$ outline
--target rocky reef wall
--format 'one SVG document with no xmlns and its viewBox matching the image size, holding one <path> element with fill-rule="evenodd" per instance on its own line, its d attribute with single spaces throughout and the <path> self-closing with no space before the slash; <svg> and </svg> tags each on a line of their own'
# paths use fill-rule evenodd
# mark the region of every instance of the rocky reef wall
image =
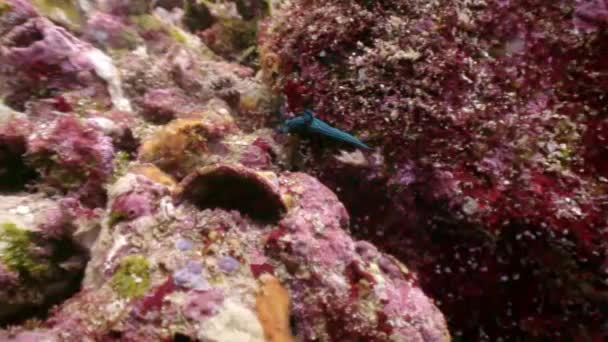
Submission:
<svg viewBox="0 0 608 342">
<path fill-rule="evenodd" d="M 280 100 L 259 71 L 257 40 L 260 21 L 278 9 L 264 1 L 37 1 L 9 0 L 0 2 L 0 323 L 0 341 L 450 341 L 450 334 L 443 314 L 421 288 L 417 273 L 401 261 L 350 235 L 350 215 L 335 193 L 308 173 L 297 172 L 292 164 L 295 141 L 274 130 Z"/>
</svg>

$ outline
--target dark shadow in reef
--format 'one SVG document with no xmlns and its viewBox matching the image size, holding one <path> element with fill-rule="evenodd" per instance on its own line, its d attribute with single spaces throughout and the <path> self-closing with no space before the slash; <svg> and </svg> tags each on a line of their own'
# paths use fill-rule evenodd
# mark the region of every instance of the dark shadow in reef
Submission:
<svg viewBox="0 0 608 342">
<path fill-rule="evenodd" d="M 26 190 L 28 184 L 37 178 L 38 174 L 30 167 L 25 162 L 23 158 L 25 151 L 25 141 L 14 141 L 16 142 L 4 144 L 0 141 L 0 193 L 17 192 Z"/>
<path fill-rule="evenodd" d="M 0 317 L 0 329 L 4 329 L 10 326 L 18 326 L 32 320 L 39 321 L 43 321 L 47 319 L 53 307 L 62 303 L 70 298 L 80 291 L 85 272 L 86 264 L 89 258 L 89 253 L 69 239 L 61 239 L 49 241 L 52 246 L 53 253 L 49 257 L 54 265 L 62 265 L 62 269 L 58 271 L 63 273 L 63 277 L 58 277 L 54 284 L 49 285 L 49 281 L 42 279 L 33 279 L 26 274 L 19 274 L 20 281 L 34 288 L 38 286 L 43 289 L 42 294 L 45 299 L 42 303 L 34 305 L 14 305 L 12 309 L 9 304 L 3 303 L 2 308 L 3 313 Z M 69 263 L 74 260 L 75 265 L 70 268 Z M 23 289 L 18 287 L 12 291 L 19 291 Z M 11 292 L 7 294 L 11 297 Z M 16 292 L 14 296 L 19 295 Z"/>
</svg>

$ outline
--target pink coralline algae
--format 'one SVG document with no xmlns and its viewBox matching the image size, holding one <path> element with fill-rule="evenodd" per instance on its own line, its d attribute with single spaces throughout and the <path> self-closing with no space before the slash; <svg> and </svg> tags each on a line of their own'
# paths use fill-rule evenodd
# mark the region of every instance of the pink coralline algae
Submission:
<svg viewBox="0 0 608 342">
<path fill-rule="evenodd" d="M 145 95 L 141 101 L 142 112 L 146 119 L 152 122 L 161 123 L 166 123 L 178 117 L 186 117 L 197 109 L 191 105 L 194 101 L 186 96 L 180 89 L 173 88 L 171 89 L 154 89 L 145 94 Z"/>
<path fill-rule="evenodd" d="M 80 89 L 87 88 L 90 96 L 103 105 L 107 106 L 109 94 L 104 90 L 105 86 L 102 79 L 95 72 L 95 51 L 91 45 L 80 40 L 63 28 L 42 17 L 33 17 L 26 22 L 13 28 L 4 35 L 6 42 L 0 53 L 1 58 L 6 61 L 6 68 L 0 70 L 0 75 L 11 88 L 7 98 L 8 103 L 18 108 L 25 108 L 27 102 L 40 97 L 51 97 L 61 91 L 74 91 Z M 96 94 L 94 90 L 101 93 Z"/>
<path fill-rule="evenodd" d="M 27 158 L 40 174 L 46 184 L 63 192 L 74 194 L 89 206 L 101 206 L 105 201 L 105 194 L 103 186 L 110 176 L 113 170 L 113 160 L 115 151 L 110 138 L 97 129 L 79 121 L 77 118 L 65 117 L 50 123 L 46 128 L 29 137 Z"/>
<path fill-rule="evenodd" d="M 99 211 L 84 207 L 81 202 L 74 198 L 67 197 L 58 201 L 56 206 L 46 211 L 45 218 L 39 228 L 44 237 L 53 239 L 72 238 L 74 233 L 81 227 L 97 220 L 100 218 Z"/>
<path fill-rule="evenodd" d="M 604 0 L 592 0 L 590 1 L 580 1 L 574 12 L 575 24 L 578 28 L 585 30 L 599 30 L 608 28 L 608 1 Z"/>
<path fill-rule="evenodd" d="M 217 314 L 224 299 L 222 292 L 217 290 L 207 291 L 193 294 L 186 305 L 186 309 L 184 313 L 188 318 L 195 320 L 203 320 L 209 317 Z"/>
<path fill-rule="evenodd" d="M 345 340 L 368 341 L 404 340 L 413 341 L 441 341 L 449 339 L 447 332 L 441 330 L 441 315 L 426 298 L 423 292 L 418 288 L 416 276 L 404 266 L 395 261 L 389 261 L 372 245 L 353 241 L 342 228 L 348 225 L 349 217 L 344 207 L 330 190 L 308 175 L 295 173 L 281 177 L 282 192 L 296 204 L 278 224 L 282 233 L 269 240 L 266 247 L 269 253 L 279 258 L 293 277 L 290 284 L 294 297 L 294 313 L 301 321 L 313 323 L 302 328 L 303 337 L 308 340 L 324 340 L 341 341 Z M 418 319 L 399 314 L 404 307 L 410 312 L 424 313 Z M 316 292 L 329 296 L 327 300 L 318 300 Z M 322 333 L 316 324 L 327 327 Z M 381 260 L 385 267 L 378 266 Z M 319 315 L 325 315 L 325 319 L 320 319 Z M 356 248 L 362 245 L 367 248 Z"/>
<path fill-rule="evenodd" d="M 608 77 L 605 1 L 487 1 L 483 2 L 402 0 L 398 1 L 296 1 L 269 20 L 260 41 L 265 78 L 286 96 L 289 110 L 297 114 L 305 107 L 313 108 L 320 119 L 357 136 L 378 149 L 361 155 L 336 150 L 338 146 L 316 139 L 300 146 L 304 169 L 334 189 L 353 217 L 352 234 L 375 243 L 380 249 L 393 254 L 419 272 L 422 287 L 439 302 L 450 323 L 452 334 L 464 340 L 560 339 L 567 340 L 604 340 L 608 335 L 605 312 L 607 293 L 605 268 L 608 248 L 606 124 Z"/>
<path fill-rule="evenodd" d="M 9 53 L 8 57 L 10 62 L 18 66 L 27 66 L 31 67 L 44 64 L 52 65 L 56 65 L 64 71 L 74 71 L 88 67 L 87 61 L 79 58 L 80 52 L 83 48 L 82 44 L 78 39 L 67 32 L 64 28 L 54 25 L 43 18 L 34 18 L 22 26 L 18 26 L 14 31 L 9 32 L 8 36 L 13 39 L 14 46 Z"/>
<path fill-rule="evenodd" d="M 55 222 L 55 228 L 48 228 L 49 213 L 56 211 L 60 207 L 67 207 L 62 203 L 40 196 L 23 194 L 16 195 L 3 195 L 0 205 L 0 300 L 3 304 L 0 308 L 0 323 L 5 324 L 14 322 L 16 318 L 33 310 L 38 310 L 56 304 L 76 291 L 86 263 L 86 254 L 80 244 L 76 231 L 79 230 L 81 234 L 94 226 L 95 219 L 85 220 L 81 219 L 66 223 Z M 65 225 L 61 229 L 58 225 Z"/>
<path fill-rule="evenodd" d="M 144 195 L 136 194 L 127 194 L 117 198 L 114 202 L 112 206 L 112 213 L 116 219 L 114 220 L 123 219 L 132 220 L 143 215 L 149 215 L 153 211 L 151 199 Z"/>
</svg>

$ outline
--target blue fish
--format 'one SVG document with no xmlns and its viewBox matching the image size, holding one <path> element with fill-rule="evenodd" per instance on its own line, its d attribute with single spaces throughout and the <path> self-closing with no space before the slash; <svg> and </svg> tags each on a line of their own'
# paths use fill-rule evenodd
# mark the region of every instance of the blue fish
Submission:
<svg viewBox="0 0 608 342">
<path fill-rule="evenodd" d="M 333 140 L 349 144 L 365 150 L 369 150 L 373 149 L 357 138 L 345 132 L 333 127 L 321 120 L 315 117 L 313 112 L 310 110 L 305 110 L 303 115 L 285 121 L 284 125 L 278 131 L 282 133 L 315 133 L 329 138 Z"/>
</svg>

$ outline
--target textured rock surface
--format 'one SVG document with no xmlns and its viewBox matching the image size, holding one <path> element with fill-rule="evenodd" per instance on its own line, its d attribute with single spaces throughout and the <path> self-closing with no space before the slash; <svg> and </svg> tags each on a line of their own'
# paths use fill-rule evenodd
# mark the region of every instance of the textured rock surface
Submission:
<svg viewBox="0 0 608 342">
<path fill-rule="evenodd" d="M 0 300 L 3 304 L 0 310 L 0 321 L 12 320 L 27 314 L 32 310 L 58 303 L 77 290 L 87 261 L 86 235 L 96 228 L 95 215 L 84 215 L 75 200 L 65 199 L 56 201 L 36 195 L 4 195 L 0 204 Z"/>
<path fill-rule="evenodd" d="M 467 340 L 527 339 L 604 340 L 608 335 L 606 318 L 608 241 L 607 163 L 606 136 L 608 102 L 606 1 L 302 1 L 295 1 L 270 21 L 262 39 L 262 63 L 267 79 L 287 96 L 288 106 L 296 116 L 303 107 L 313 107 L 322 120 L 357 135 L 377 149 L 374 153 L 338 153 L 337 147 L 316 138 L 302 147 L 301 169 L 318 177 L 336 191 L 353 216 L 353 233 L 394 254 L 420 272 L 423 288 L 439 301 L 450 322 L 453 334 Z"/>
<path fill-rule="evenodd" d="M 11 1 L 0 2 L 0 245 L 0 302 L 1 341 L 161 341 L 172 340 L 229 341 L 448 341 L 450 337 L 444 316 L 419 287 L 417 275 L 402 263 L 365 242 L 354 240 L 348 233 L 349 215 L 334 193 L 308 174 L 288 172 L 291 146 L 271 128 L 279 101 L 256 72 L 255 34 L 258 21 L 270 11 L 265 1 L 158 1 L 153 9 L 149 1 Z"/>
<path fill-rule="evenodd" d="M 82 291 L 54 310 L 45 324 L 45 334 L 66 341 L 80 339 L 163 340 L 179 335 L 202 340 L 235 341 L 293 340 L 292 333 L 306 340 L 377 340 L 446 341 L 450 338 L 442 315 L 416 285 L 416 277 L 404 266 L 367 243 L 353 241 L 343 229 L 348 225 L 348 215 L 334 194 L 312 177 L 298 173 L 278 175 L 237 166 L 218 165 L 209 167 L 186 178 L 173 195 L 170 188 L 147 177 L 129 172 L 114 183 L 109 190 L 110 210 L 103 220 L 104 226 L 96 243 L 92 248 Z M 242 195 L 246 188 L 255 188 L 277 199 L 271 204 L 280 216 L 257 221 L 250 205 Z M 211 193 L 203 191 L 208 184 L 225 184 Z M 224 201 L 208 202 L 209 196 L 222 196 Z M 239 183 L 240 187 L 229 187 L 228 183 Z M 231 208 L 222 208 L 226 202 Z"/>
</svg>

